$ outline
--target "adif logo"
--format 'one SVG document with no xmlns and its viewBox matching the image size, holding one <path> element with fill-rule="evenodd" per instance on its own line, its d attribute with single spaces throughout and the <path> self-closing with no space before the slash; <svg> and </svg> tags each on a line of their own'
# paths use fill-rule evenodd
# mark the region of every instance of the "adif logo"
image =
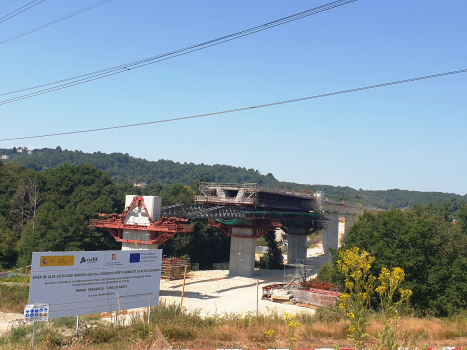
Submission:
<svg viewBox="0 0 467 350">
<path fill-rule="evenodd" d="M 98 259 L 97 257 L 94 257 L 86 259 L 85 257 L 82 257 L 80 261 L 80 264 L 85 263 L 97 263 Z"/>
</svg>

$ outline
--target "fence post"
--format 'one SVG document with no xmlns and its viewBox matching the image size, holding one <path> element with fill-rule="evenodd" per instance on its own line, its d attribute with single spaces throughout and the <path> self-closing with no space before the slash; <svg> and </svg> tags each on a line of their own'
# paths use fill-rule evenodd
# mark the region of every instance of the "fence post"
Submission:
<svg viewBox="0 0 467 350">
<path fill-rule="evenodd" d="M 32 342 L 32 346 L 33 350 L 35 348 L 36 340 L 36 335 L 37 325 L 37 321 L 35 320 L 34 319 L 33 335 Z"/>
</svg>

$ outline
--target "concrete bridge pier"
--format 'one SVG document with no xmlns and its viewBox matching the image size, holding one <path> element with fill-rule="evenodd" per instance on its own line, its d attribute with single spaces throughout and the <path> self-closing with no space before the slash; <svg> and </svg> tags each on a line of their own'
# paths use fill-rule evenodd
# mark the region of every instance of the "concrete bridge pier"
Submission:
<svg viewBox="0 0 467 350">
<path fill-rule="evenodd" d="M 323 241 L 322 239 L 324 255 L 330 254 L 328 248 L 338 249 L 339 231 L 339 212 L 325 212 L 324 215 L 326 218 L 331 219 L 327 223 L 327 228 L 323 230 Z"/>
<path fill-rule="evenodd" d="M 357 215 L 347 214 L 348 213 L 344 214 L 345 222 L 345 227 L 344 236 L 348 233 L 351 226 L 353 225 L 357 218 Z"/>
<path fill-rule="evenodd" d="M 230 248 L 229 273 L 230 277 L 238 276 L 247 277 L 254 277 L 255 258 L 256 241 L 253 237 L 255 233 L 253 229 L 247 228 L 232 227 L 231 235 L 232 233 Z"/>
<path fill-rule="evenodd" d="M 307 257 L 307 237 L 308 239 L 307 230 L 305 227 L 288 227 L 288 255 L 287 259 L 289 264 L 293 264 L 297 263 L 297 259 L 302 260 L 305 262 Z"/>
</svg>

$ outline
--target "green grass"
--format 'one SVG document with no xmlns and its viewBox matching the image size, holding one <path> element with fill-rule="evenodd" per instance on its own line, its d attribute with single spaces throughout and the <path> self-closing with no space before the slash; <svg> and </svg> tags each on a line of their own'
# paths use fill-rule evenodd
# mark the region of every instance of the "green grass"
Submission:
<svg viewBox="0 0 467 350">
<path fill-rule="evenodd" d="M 0 311 L 4 312 L 19 313 L 23 313 L 25 304 L 27 304 L 29 296 L 29 286 L 7 285 L 0 283 Z"/>
<path fill-rule="evenodd" d="M 23 283 L 30 283 L 30 276 L 28 275 L 24 275 L 26 276 L 15 276 L 3 278 L 0 278 L 0 284 L 4 282 L 8 282 Z"/>
<path fill-rule="evenodd" d="M 51 322 L 55 327 L 61 327 L 69 329 L 75 329 L 76 327 L 76 317 L 74 316 L 69 316 L 71 317 L 66 317 L 56 318 L 52 319 Z"/>
</svg>

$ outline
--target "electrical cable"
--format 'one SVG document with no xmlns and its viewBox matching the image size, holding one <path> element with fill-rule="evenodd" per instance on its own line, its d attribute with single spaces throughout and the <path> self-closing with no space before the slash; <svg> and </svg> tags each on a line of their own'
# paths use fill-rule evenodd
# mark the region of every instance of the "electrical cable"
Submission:
<svg viewBox="0 0 467 350">
<path fill-rule="evenodd" d="M 23 12 L 24 12 L 40 3 L 46 1 L 44 0 L 35 0 L 21 7 L 2 17 L 0 17 L 0 24 L 18 15 Z M 31 6 L 24 9 L 23 8 L 29 5 L 32 4 Z M 5 19 L 3 18 L 8 17 Z"/>
<path fill-rule="evenodd" d="M 18 0 L 14 0 L 2 6 L 0 6 L 0 9 L 5 7 L 15 2 L 20 1 Z"/>
<path fill-rule="evenodd" d="M 0 94 L 2 96 L 33 90 L 52 85 L 56 86 L 0 101 L 0 105 L 6 104 L 59 90 L 91 81 L 101 79 L 110 76 L 156 63 L 201 50 L 259 32 L 322 12 L 357 1 L 358 0 L 339 0 L 274 21 L 239 32 L 215 39 L 162 54 L 97 71 L 44 84 Z"/>
<path fill-rule="evenodd" d="M 406 79 L 392 82 L 345 90 L 323 94 L 300 98 L 253 106 L 234 109 L 190 116 L 147 122 L 126 125 L 106 127 L 86 130 L 66 132 L 50 134 L 12 138 L 0 139 L 0 142 L 4 141 L 8 141 L 28 139 L 50 137 L 84 133 L 101 131 L 125 128 L 140 126 L 185 120 L 238 112 L 248 110 L 268 107 L 298 102 L 332 96 L 349 93 L 395 85 L 446 76 L 463 73 L 467 73 L 467 69 L 458 70 L 419 77 Z"/>
<path fill-rule="evenodd" d="M 0 17 L 0 19 L 2 19 L 11 15 L 23 8 L 39 0 L 33 0 L 33 1 L 13 11 L 7 14 L 2 17 Z"/>
<path fill-rule="evenodd" d="M 103 4 L 112 1 L 110 0 L 104 0 L 92 5 L 91 5 L 87 7 L 70 14 L 53 21 L 45 24 L 38 27 L 17 35 L 8 39 L 6 39 L 2 41 L 0 41 L 0 45 L 2 45 L 6 43 L 27 35 L 45 28 L 65 20 L 85 12 L 99 6 Z"/>
</svg>

